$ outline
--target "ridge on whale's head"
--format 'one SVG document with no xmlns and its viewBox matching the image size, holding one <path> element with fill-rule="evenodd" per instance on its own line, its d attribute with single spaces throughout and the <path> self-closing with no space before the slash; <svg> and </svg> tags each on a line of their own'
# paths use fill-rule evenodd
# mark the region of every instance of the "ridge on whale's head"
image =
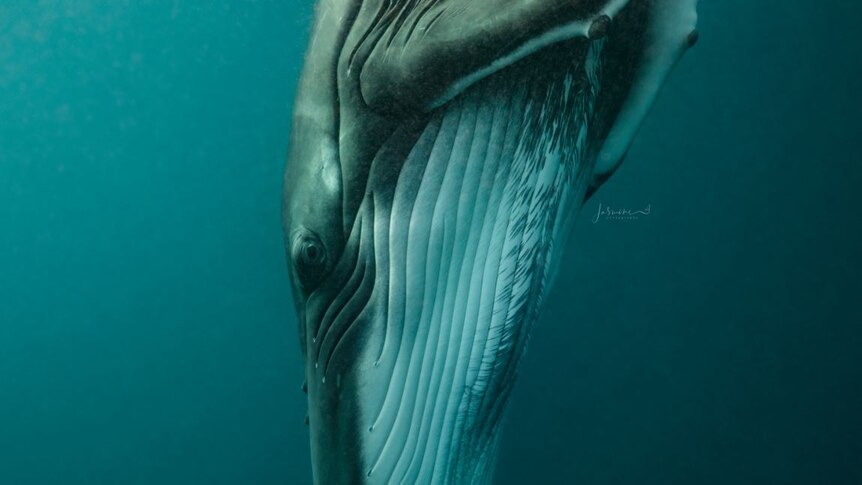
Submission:
<svg viewBox="0 0 862 485">
<path fill-rule="evenodd" d="M 319 484 L 488 483 L 491 479 L 501 419 L 531 328 L 554 275 L 575 214 L 585 200 L 620 164 L 638 127 L 675 62 L 696 39 L 695 0 L 320 0 L 296 98 L 283 200 L 285 239 L 306 373 L 314 476 Z"/>
</svg>

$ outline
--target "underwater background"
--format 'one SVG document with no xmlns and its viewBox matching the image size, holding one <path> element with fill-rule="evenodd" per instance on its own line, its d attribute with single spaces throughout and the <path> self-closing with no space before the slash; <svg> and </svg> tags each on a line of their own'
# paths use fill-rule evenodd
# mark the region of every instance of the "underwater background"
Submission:
<svg viewBox="0 0 862 485">
<path fill-rule="evenodd" d="M 307 484 L 311 481 L 302 366 L 284 256 L 280 223 L 280 195 L 294 90 L 310 28 L 312 0 L 226 2 L 6 0 L 0 4 L 0 484 Z M 862 4 L 854 0 L 706 0 L 699 2 L 701 42 L 679 64 L 618 173 L 587 203 L 578 221 L 562 270 L 536 328 L 510 405 L 495 482 L 499 484 L 748 484 L 862 484 L 862 314 L 860 300 L 862 80 Z M 617 209 L 650 209 L 636 220 L 596 219 L 600 205 Z"/>
</svg>

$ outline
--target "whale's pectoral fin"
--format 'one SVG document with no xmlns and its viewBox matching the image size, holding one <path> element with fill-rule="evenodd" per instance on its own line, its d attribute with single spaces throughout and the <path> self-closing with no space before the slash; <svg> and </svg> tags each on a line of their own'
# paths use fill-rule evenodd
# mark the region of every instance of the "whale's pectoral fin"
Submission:
<svg viewBox="0 0 862 485">
<path fill-rule="evenodd" d="M 382 112 L 401 111 L 427 112 L 446 103 L 475 82 L 553 43 L 593 35 L 603 35 L 610 21 L 629 0 L 414 0 L 409 8 L 397 6 L 383 15 L 389 19 L 362 68 L 360 81 L 363 98 L 371 108 Z"/>
<path fill-rule="evenodd" d="M 695 29 L 697 18 L 696 10 L 697 0 L 632 0 L 631 5 L 622 12 L 609 35 L 605 53 L 602 89 L 597 105 L 599 123 L 594 127 L 597 152 L 592 181 L 588 190 L 588 196 L 610 177 L 623 160 L 642 121 L 658 95 L 662 86 L 673 68 L 686 50 L 697 41 L 698 35 Z"/>
</svg>

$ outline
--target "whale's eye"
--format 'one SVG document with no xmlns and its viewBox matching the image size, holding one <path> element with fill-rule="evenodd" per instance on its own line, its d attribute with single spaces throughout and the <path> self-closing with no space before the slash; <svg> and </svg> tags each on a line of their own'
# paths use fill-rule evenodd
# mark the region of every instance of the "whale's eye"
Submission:
<svg viewBox="0 0 862 485">
<path fill-rule="evenodd" d="M 295 238 L 292 250 L 292 256 L 299 281 L 302 287 L 307 291 L 313 290 L 319 283 L 322 278 L 326 265 L 326 259 L 327 255 L 325 246 L 317 235 L 309 231 L 304 231 L 299 234 Z"/>
<path fill-rule="evenodd" d="M 310 266 L 321 265 L 324 261 L 324 249 L 318 240 L 309 238 L 301 242 L 300 255 L 302 264 Z"/>
</svg>

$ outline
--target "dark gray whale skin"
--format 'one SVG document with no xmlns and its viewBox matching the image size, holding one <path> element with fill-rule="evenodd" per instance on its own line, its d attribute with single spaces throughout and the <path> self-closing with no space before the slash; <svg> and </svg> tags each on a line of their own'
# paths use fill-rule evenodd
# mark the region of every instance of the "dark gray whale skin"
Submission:
<svg viewBox="0 0 862 485">
<path fill-rule="evenodd" d="M 696 40 L 696 0 L 319 0 L 304 68 L 296 96 L 283 202 L 285 240 L 306 374 L 314 480 L 318 484 L 490 483 L 502 417 L 531 328 L 555 273 L 576 213 L 588 196 L 619 166 L 642 120 L 675 62 Z"/>
</svg>

